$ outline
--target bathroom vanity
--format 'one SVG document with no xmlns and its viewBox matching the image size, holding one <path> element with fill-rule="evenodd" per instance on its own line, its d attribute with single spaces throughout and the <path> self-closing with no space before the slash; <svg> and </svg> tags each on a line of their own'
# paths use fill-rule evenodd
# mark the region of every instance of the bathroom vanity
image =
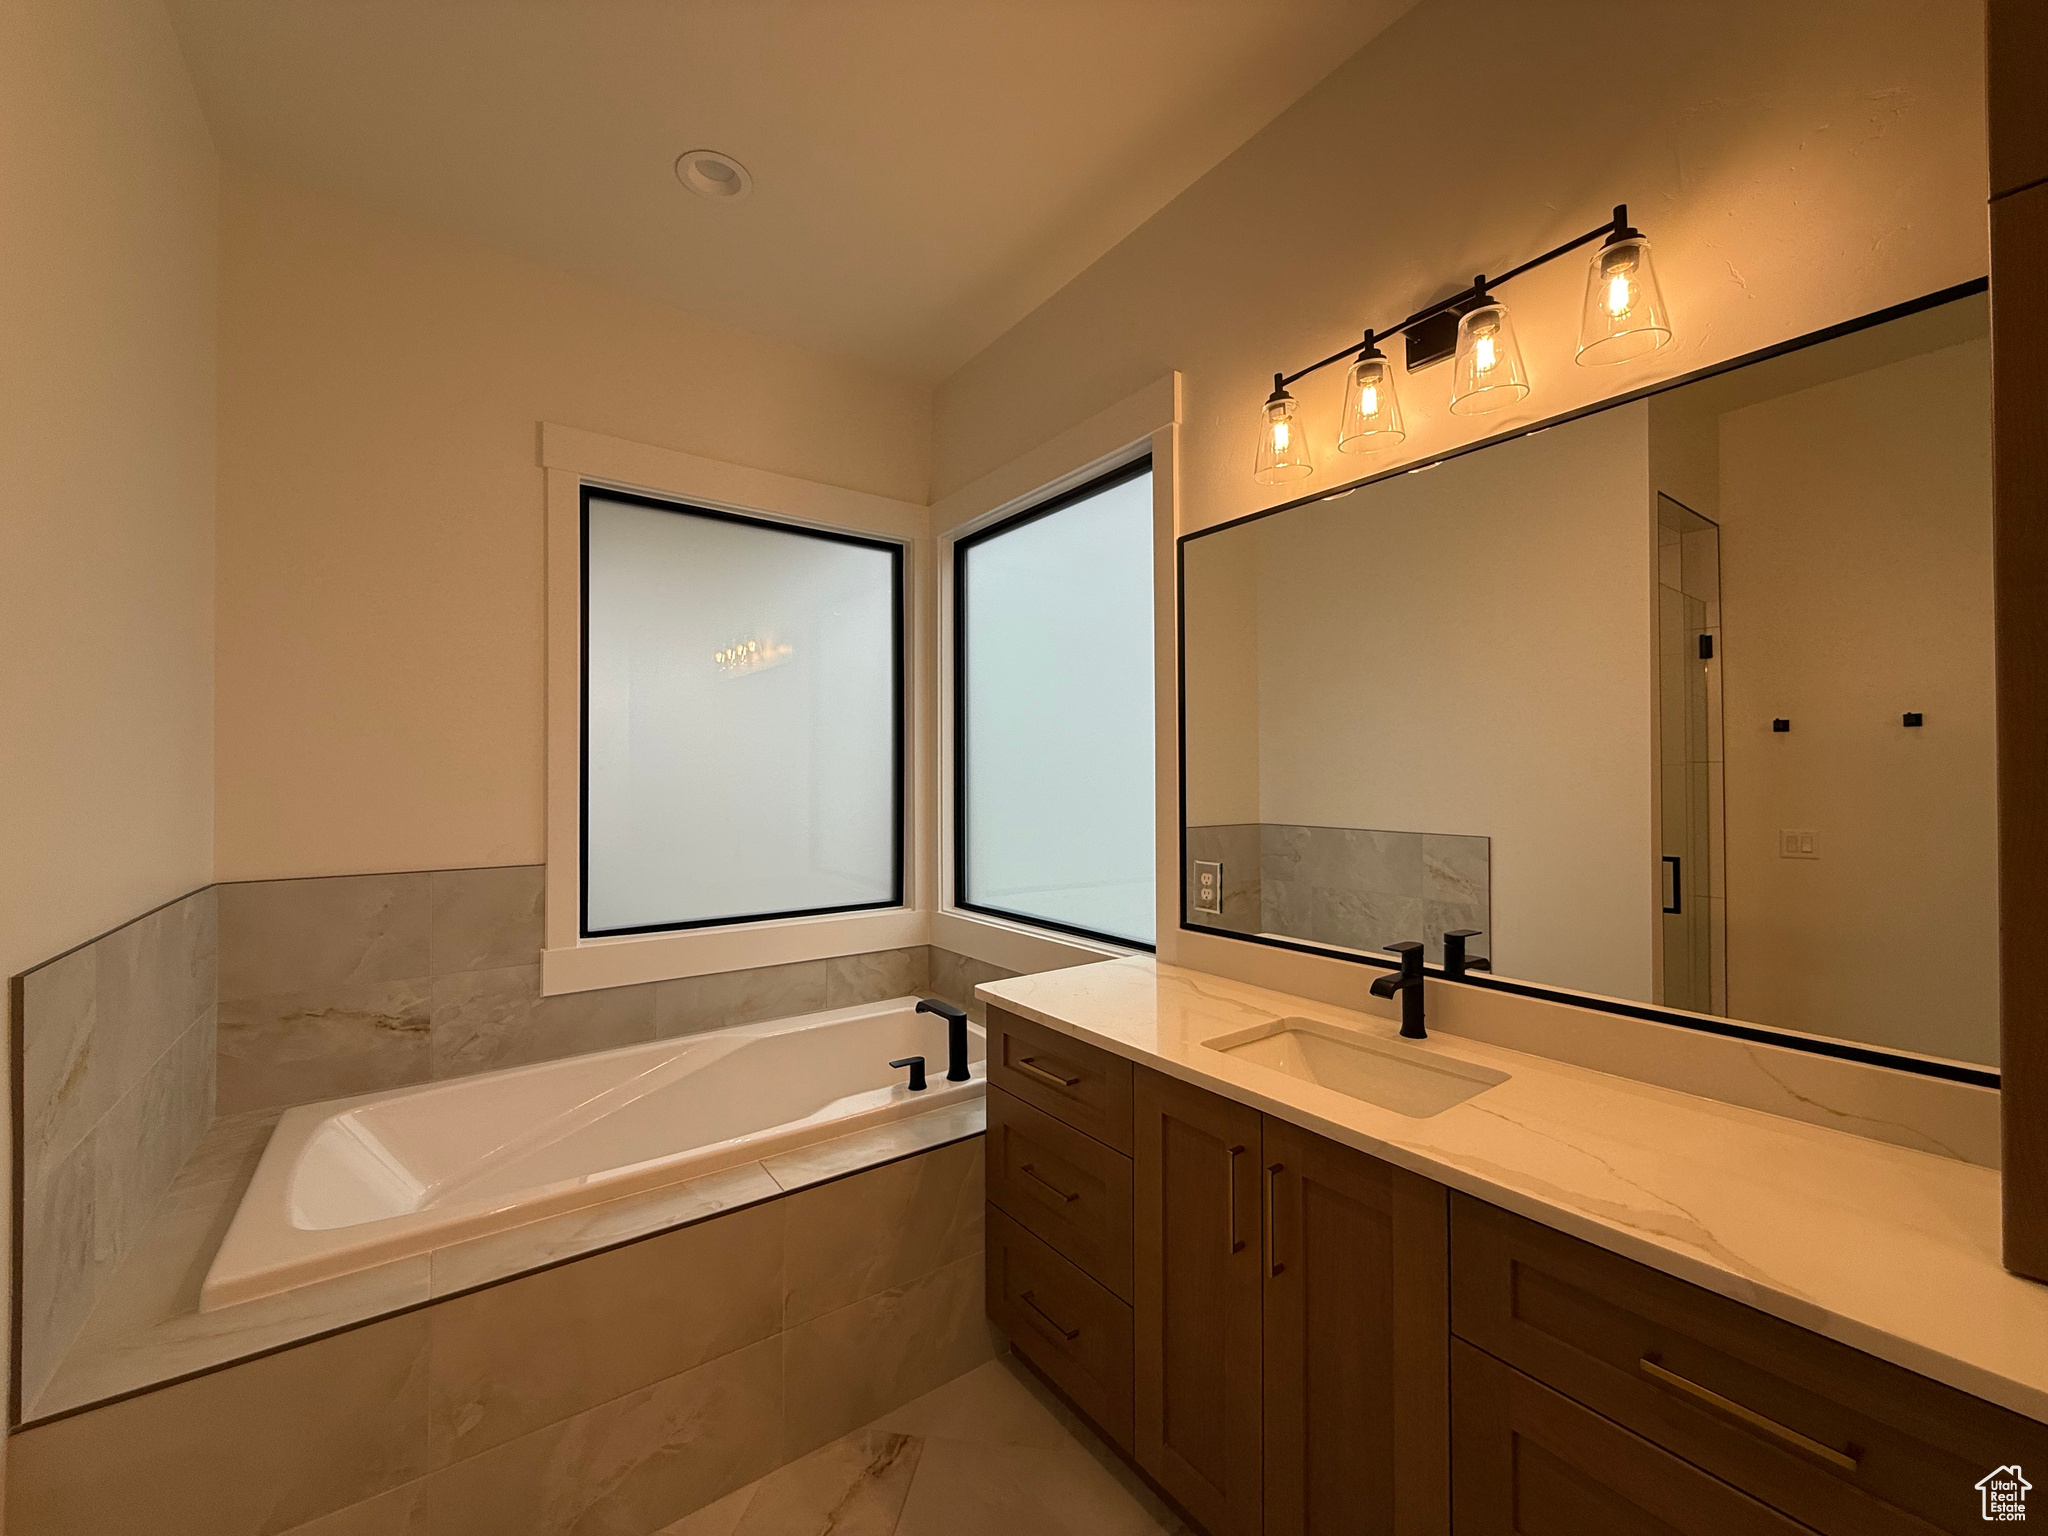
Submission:
<svg viewBox="0 0 2048 1536">
<path fill-rule="evenodd" d="M 1995 1171 L 1445 1034 L 1404 1042 L 1393 1022 L 1135 958 L 988 985 L 987 1310 L 1015 1348 L 1213 1536 L 1310 1532 L 1801 1532 L 1842 1536 L 1979 1529 L 1983 1478 L 2010 1466 L 2048 1466 L 2048 1293 L 1998 1266 Z"/>
</svg>

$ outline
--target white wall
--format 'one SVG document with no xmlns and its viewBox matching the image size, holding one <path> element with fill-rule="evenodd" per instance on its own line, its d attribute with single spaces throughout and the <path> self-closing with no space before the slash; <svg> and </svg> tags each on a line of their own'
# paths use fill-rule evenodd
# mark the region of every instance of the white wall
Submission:
<svg viewBox="0 0 2048 1536">
<path fill-rule="evenodd" d="M 1975 340 L 1729 413 L 1720 423 L 1730 1013 L 1739 1017 L 1989 1063 L 1997 1057 L 1997 927 L 1988 341 Z M 1781 858 L 1776 835 L 1784 828 L 1817 831 L 1819 859 Z M 1906 710 L 1924 714 L 1923 728 L 1902 727 Z M 1770 731 L 1773 716 L 1791 719 L 1789 734 Z"/>
<path fill-rule="evenodd" d="M 1492 958 L 1500 974 L 1648 1000 L 1651 977 L 1651 559 L 1646 406 L 1638 402 L 1321 504 L 1212 535 L 1189 546 L 1190 750 L 1250 735 L 1258 743 L 1258 820 L 1492 837 Z M 1255 651 L 1258 667 L 1256 719 L 1226 716 L 1236 693 L 1206 678 L 1194 635 L 1210 653 Z M 1255 629 L 1232 634 L 1231 609 L 1211 609 L 1209 587 L 1248 567 L 1258 573 Z"/>
<path fill-rule="evenodd" d="M 0 527 L 0 966 L 7 977 L 212 878 L 213 554 L 217 162 L 170 27 L 156 0 L 19 0 L 0 9 L 0 459 L 8 485 Z"/>
<path fill-rule="evenodd" d="M 219 865 L 224 880 L 538 861 L 544 844 L 543 489 L 535 428 L 542 419 L 806 479 L 923 502 L 928 435 L 927 392 L 413 224 L 238 174 L 227 182 L 222 241 L 219 731 Z"/>
</svg>

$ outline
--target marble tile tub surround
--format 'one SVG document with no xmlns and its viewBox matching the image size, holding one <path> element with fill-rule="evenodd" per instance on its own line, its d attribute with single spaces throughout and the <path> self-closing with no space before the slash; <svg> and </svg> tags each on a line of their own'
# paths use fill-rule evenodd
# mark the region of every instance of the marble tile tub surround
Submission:
<svg viewBox="0 0 2048 1536">
<path fill-rule="evenodd" d="M 1390 941 L 1420 938 L 1428 961 L 1441 963 L 1443 933 L 1462 927 L 1480 931 L 1469 952 L 1482 957 L 1490 952 L 1490 840 L 1486 836 L 1276 823 L 1242 823 L 1187 828 L 1188 859 L 1223 863 L 1221 914 L 1196 913 L 1191 882 L 1187 909 L 1191 922 L 1238 932 L 1264 932 L 1359 950 L 1383 950 Z"/>
<path fill-rule="evenodd" d="M 408 1536 L 643 1536 L 674 1524 L 991 1360 L 998 1344 L 982 1315 L 982 1141 L 978 1138 L 317 1340 L 18 1433 L 8 1442 L 10 1518 L 42 1536 L 147 1530 L 154 1536 L 331 1536 L 402 1533 Z"/>
<path fill-rule="evenodd" d="M 122 1262 L 134 1251 L 165 1190 L 206 1131 L 215 1109 L 217 903 L 210 887 L 167 904 L 18 978 L 15 1002 L 21 1066 L 22 1179 L 21 1367 L 25 1396 L 42 1388 Z"/>
<path fill-rule="evenodd" d="M 25 1398 L 23 1420 L 33 1423 L 249 1358 L 253 1355 L 672 1230 L 939 1148 L 981 1137 L 985 1107 L 977 1098 L 664 1188 L 549 1217 L 284 1294 L 208 1313 L 198 1311 L 201 1284 L 255 1168 L 279 1111 L 259 1111 L 218 1121 L 174 1183 L 136 1250 L 114 1276 L 49 1383 L 37 1397 Z"/>
<path fill-rule="evenodd" d="M 983 985 L 983 999 L 1451 1186 L 2036 1419 L 2048 1422 L 2048 1287 L 2008 1274 L 2000 1263 L 2000 1179 L 1993 1169 L 1503 1048 L 1437 1028 L 1426 1042 L 1399 1042 L 1394 1017 L 1319 1003 L 1140 957 Z M 1504 1070 L 1509 1079 L 1435 1116 L 1413 1119 L 1205 1048 L 1206 1039 L 1297 1014 L 1355 1028 L 1394 1047 Z"/>
<path fill-rule="evenodd" d="M 552 997 L 540 993 L 543 871 L 540 865 L 232 883 L 220 887 L 219 1101 L 227 1115 L 438 1080 L 706 1030 L 928 991 L 965 1002 L 976 983 L 1005 974 L 960 956 L 919 946 Z"/>
</svg>

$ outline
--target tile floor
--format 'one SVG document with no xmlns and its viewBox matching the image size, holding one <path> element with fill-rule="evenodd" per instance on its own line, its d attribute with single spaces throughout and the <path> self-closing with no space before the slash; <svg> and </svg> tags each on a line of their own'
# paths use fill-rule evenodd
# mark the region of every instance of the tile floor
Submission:
<svg viewBox="0 0 2048 1536">
<path fill-rule="evenodd" d="M 1180 1536 L 1189 1531 L 1104 1444 L 1016 1360 L 1007 1353 L 663 1529 L 657 1536 Z"/>
</svg>

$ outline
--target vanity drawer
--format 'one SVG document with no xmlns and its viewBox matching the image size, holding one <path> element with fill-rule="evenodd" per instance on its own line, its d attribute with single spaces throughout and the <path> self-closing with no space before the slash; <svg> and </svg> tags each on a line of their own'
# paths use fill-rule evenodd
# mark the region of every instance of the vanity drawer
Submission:
<svg viewBox="0 0 2048 1536">
<path fill-rule="evenodd" d="M 991 1005 L 987 1011 L 987 1080 L 1038 1109 L 1128 1155 L 1131 1148 L 1132 1064 L 1124 1059 Z"/>
<path fill-rule="evenodd" d="M 1132 1160 L 997 1087 L 987 1094 L 987 1197 L 995 1206 L 1128 1303 L 1131 1298 L 1132 1254 Z"/>
<path fill-rule="evenodd" d="M 1829 1536 L 1897 1536 L 1982 1529 L 1978 1479 L 2013 1462 L 2048 1465 L 2048 1427 L 1833 1341 L 1463 1195 L 1452 1197 L 1452 1326 L 1454 1333 L 1646 1438 Z"/>
<path fill-rule="evenodd" d="M 1453 1416 L 1452 1441 L 1454 1536 L 1691 1536 L 1809 1536 L 1807 1528 L 1481 1352 L 1454 1341 L 1451 1347 Z"/>
<path fill-rule="evenodd" d="M 1052 1380 L 1116 1444 L 1128 1452 L 1133 1449 L 1134 1374 L 1131 1308 L 991 1205 L 987 1211 L 986 1311 L 1008 1337 L 1013 1347 Z"/>
</svg>

